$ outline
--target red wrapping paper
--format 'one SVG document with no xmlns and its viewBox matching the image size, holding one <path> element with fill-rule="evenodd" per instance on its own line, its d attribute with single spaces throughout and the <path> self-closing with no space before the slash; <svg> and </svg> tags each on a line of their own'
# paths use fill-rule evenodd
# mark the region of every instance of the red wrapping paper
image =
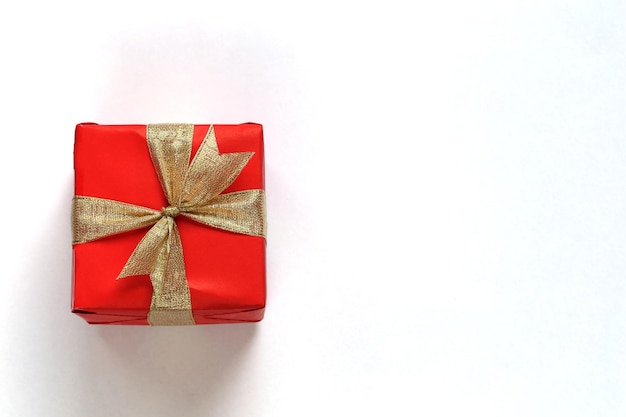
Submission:
<svg viewBox="0 0 626 417">
<path fill-rule="evenodd" d="M 265 274 L 265 239 L 221 230 L 198 223 L 179 215 L 176 219 L 182 242 L 186 273 L 191 295 L 193 317 L 197 324 L 254 322 L 263 319 L 266 297 Z M 75 194 L 109 199 L 160 210 L 168 204 L 152 163 L 146 141 L 146 125 L 109 126 L 92 124 L 79 124 L 76 128 L 74 155 L 75 181 Z M 116 280 L 116 278 L 148 228 L 128 232 L 73 246 L 74 261 L 73 282 L 73 311 L 91 324 L 115 324 L 148 325 L 147 316 L 150 307 L 152 288 L 148 274 Z M 252 189 L 264 189 L 264 161 L 262 125 L 249 123 L 240 125 L 213 125 L 220 153 L 243 152 L 254 152 L 253 156 L 235 181 L 223 193 Z M 196 125 L 194 130 L 192 159 L 208 131 L 210 125 Z"/>
</svg>

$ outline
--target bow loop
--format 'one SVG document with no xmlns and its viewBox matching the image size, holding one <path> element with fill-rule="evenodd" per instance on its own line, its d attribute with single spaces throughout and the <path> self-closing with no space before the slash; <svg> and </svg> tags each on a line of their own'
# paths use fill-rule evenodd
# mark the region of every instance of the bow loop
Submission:
<svg viewBox="0 0 626 417">
<path fill-rule="evenodd" d="M 257 217 L 261 216 L 265 219 L 265 213 L 264 194 L 262 190 L 247 190 L 219 195 L 209 201 L 209 203 L 203 206 L 196 206 L 182 214 L 200 223 L 233 232 L 257 236 L 265 237 L 266 231 L 264 222 L 259 222 Z"/>
<path fill-rule="evenodd" d="M 190 209 L 206 205 L 215 197 L 228 188 L 239 175 L 253 155 L 253 152 L 230 153 L 220 154 L 218 149 L 213 126 L 211 126 L 204 141 L 201 145 L 189 167 L 184 183 L 181 204 Z"/>
</svg>

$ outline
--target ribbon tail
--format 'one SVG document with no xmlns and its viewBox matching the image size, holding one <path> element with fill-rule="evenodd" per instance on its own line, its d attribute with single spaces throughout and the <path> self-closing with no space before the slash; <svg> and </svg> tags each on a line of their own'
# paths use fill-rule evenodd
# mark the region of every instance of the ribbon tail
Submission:
<svg viewBox="0 0 626 417">
<path fill-rule="evenodd" d="M 151 325 L 187 325 L 195 324 L 191 311 L 191 298 L 186 276 L 181 239 L 176 224 L 171 217 L 163 217 L 149 230 L 134 250 L 117 279 L 139 275 L 149 275 L 152 284 L 153 290 L 150 310 L 148 314 L 148 320 Z"/>
<path fill-rule="evenodd" d="M 169 234 L 169 227 L 167 218 L 163 217 L 146 233 L 129 258 L 117 278 L 118 279 L 139 275 L 150 275 L 158 266 L 159 262 L 163 261 L 160 259 L 161 253 L 167 242 Z"/>
</svg>

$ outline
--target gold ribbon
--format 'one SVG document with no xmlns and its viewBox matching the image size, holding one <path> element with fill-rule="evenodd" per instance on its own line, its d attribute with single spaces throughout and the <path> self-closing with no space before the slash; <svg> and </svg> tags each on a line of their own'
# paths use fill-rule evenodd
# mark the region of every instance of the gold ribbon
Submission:
<svg viewBox="0 0 626 417">
<path fill-rule="evenodd" d="M 151 325 L 177 325 L 196 324 L 192 318 L 190 292 L 186 277 L 182 246 L 175 220 L 176 215 L 185 216 L 205 225 L 241 234 L 265 237 L 265 199 L 263 190 L 257 189 L 221 194 L 238 176 L 252 156 L 253 152 L 219 154 L 213 126 L 209 130 L 194 158 L 189 165 L 194 126 L 186 124 L 147 125 L 146 136 L 151 158 L 169 205 L 160 211 L 113 200 L 83 196 L 74 196 L 72 211 L 73 243 L 78 244 L 133 230 L 152 226 L 134 250 L 117 278 L 149 274 L 153 289 L 148 321 Z"/>
</svg>

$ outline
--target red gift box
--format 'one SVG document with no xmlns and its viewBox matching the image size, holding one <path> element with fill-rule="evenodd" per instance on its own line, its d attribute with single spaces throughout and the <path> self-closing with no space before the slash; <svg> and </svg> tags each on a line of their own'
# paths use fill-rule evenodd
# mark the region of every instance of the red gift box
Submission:
<svg viewBox="0 0 626 417">
<path fill-rule="evenodd" d="M 265 275 L 265 238 L 232 232 L 205 225 L 183 216 L 177 216 L 175 220 L 180 234 L 193 317 L 196 324 L 254 322 L 263 319 L 266 298 Z M 79 124 L 76 128 L 74 159 L 76 195 L 108 199 L 158 210 L 169 206 L 151 158 L 146 139 L 146 125 L 109 126 L 93 124 Z M 148 227 L 73 245 L 73 311 L 91 324 L 114 324 L 147 325 L 153 290 L 149 275 L 140 275 L 123 279 L 116 279 L 135 248 L 146 234 Z M 249 123 L 240 125 L 213 125 L 219 153 L 253 152 L 254 154 L 234 181 L 222 194 L 245 190 L 264 189 L 263 137 L 261 125 Z M 209 131 L 210 125 L 194 125 L 191 156 L 192 159 Z"/>
</svg>

